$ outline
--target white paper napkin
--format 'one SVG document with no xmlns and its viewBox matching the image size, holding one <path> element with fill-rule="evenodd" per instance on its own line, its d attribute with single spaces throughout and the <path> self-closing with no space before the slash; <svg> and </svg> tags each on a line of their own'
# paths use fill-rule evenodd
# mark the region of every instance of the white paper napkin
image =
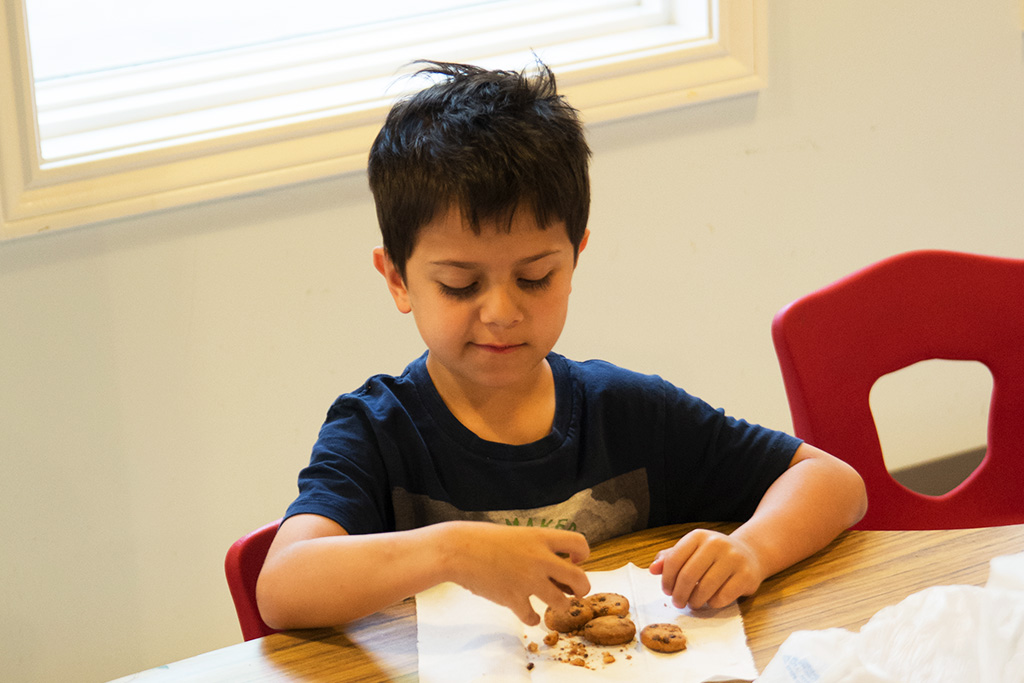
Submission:
<svg viewBox="0 0 1024 683">
<path fill-rule="evenodd" d="M 637 638 L 628 645 L 602 647 L 574 638 L 587 646 L 587 668 L 581 668 L 561 661 L 567 638 L 563 636 L 553 648 L 542 643 L 547 631 L 545 626 L 526 627 L 512 612 L 449 582 L 417 595 L 419 678 L 423 682 L 503 681 L 642 680 L 667 680 L 689 683 L 730 680 L 753 680 L 758 674 L 747 644 L 741 615 L 736 603 L 720 610 L 678 610 L 661 591 L 660 578 L 631 564 L 614 571 L 588 573 L 592 593 L 611 592 L 622 594 L 631 601 L 630 614 L 638 629 Z M 639 630 L 649 623 L 677 623 L 687 637 L 687 650 L 672 655 L 648 651 L 639 643 Z M 542 615 L 546 605 L 535 599 L 534 607 Z M 607 665 L 603 661 L 605 651 L 616 659 Z M 530 642 L 538 645 L 535 654 L 528 651 Z"/>
</svg>

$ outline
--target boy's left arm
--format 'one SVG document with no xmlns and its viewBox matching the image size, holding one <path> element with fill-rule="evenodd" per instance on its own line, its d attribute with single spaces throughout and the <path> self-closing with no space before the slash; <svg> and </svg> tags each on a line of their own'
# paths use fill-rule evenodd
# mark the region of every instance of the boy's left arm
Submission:
<svg viewBox="0 0 1024 683">
<path fill-rule="evenodd" d="M 820 550 L 841 532 L 861 519 L 866 511 L 867 501 L 864 485 L 859 475 L 846 463 L 804 442 L 798 447 L 787 470 L 770 486 L 750 519 L 728 535 L 701 529 L 688 533 L 673 548 L 660 552 L 650 567 L 651 573 L 662 575 L 662 588 L 677 607 L 723 607 L 740 597 L 753 594 L 764 579 Z"/>
</svg>

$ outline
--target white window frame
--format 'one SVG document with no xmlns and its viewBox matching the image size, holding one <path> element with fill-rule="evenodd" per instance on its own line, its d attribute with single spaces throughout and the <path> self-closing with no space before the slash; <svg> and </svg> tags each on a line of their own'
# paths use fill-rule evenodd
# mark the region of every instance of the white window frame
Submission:
<svg viewBox="0 0 1024 683">
<path fill-rule="evenodd" d="M 53 90 L 33 88 L 26 36 L 26 0 L 5 0 L 0 55 L 0 240 L 17 237 L 364 170 L 368 148 L 401 84 L 397 74 L 371 74 L 365 81 L 344 85 L 316 81 L 318 69 L 338 55 L 329 55 L 288 74 L 303 86 L 287 96 L 267 97 L 255 69 L 229 78 L 254 80 L 251 99 L 171 112 L 163 100 L 167 90 L 134 89 L 130 79 L 151 78 L 131 73 L 99 82 L 68 82 Z M 589 124 L 753 92 L 765 85 L 765 0 L 707 0 L 709 34 L 701 40 L 687 39 L 669 11 L 655 22 L 624 23 L 613 38 L 590 39 L 572 34 L 583 20 L 573 14 L 563 26 L 560 40 L 535 51 L 557 74 L 561 91 Z M 491 52 L 478 59 L 480 45 L 449 43 L 430 57 L 507 68 L 529 66 L 530 52 L 502 52 L 489 35 Z M 109 86 L 125 99 L 112 102 L 94 94 Z M 132 118 L 124 116 L 129 103 L 139 104 Z M 317 46 L 303 43 L 296 48 L 311 54 Z M 94 129 L 79 127 L 82 120 L 99 122 Z M 76 92 L 94 93 L 90 99 L 76 100 Z M 212 87 L 208 83 L 193 88 L 199 93 Z M 588 11 L 598 3 L 579 1 Z M 526 27 L 532 41 L 536 25 Z M 231 63 L 219 64 L 230 74 Z M 151 130 L 171 131 L 162 137 Z M 250 53 L 246 64 L 258 63 Z"/>
</svg>

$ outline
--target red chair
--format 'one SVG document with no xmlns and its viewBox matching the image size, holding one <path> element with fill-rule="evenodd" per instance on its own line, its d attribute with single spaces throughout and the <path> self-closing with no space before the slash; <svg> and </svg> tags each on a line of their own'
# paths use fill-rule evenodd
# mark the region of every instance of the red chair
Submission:
<svg viewBox="0 0 1024 683">
<path fill-rule="evenodd" d="M 936 529 L 977 527 L 1024 523 L 1024 260 L 931 250 L 904 253 L 869 266 L 786 306 L 773 319 L 772 334 L 784 381 L 796 435 L 851 464 L 861 475 L 867 485 L 869 509 L 857 529 Z M 993 392 L 989 411 L 987 453 L 978 468 L 962 483 L 945 495 L 929 496 L 910 490 L 893 479 L 886 468 L 869 402 L 870 389 L 879 377 L 928 359 L 981 361 L 993 375 Z"/>
<path fill-rule="evenodd" d="M 225 572 L 230 592 L 236 609 L 244 640 L 247 641 L 278 632 L 265 624 L 262 619 L 256 601 L 256 584 L 267 553 L 280 525 L 279 519 L 245 535 L 233 544 L 228 550 L 225 561 Z"/>
</svg>

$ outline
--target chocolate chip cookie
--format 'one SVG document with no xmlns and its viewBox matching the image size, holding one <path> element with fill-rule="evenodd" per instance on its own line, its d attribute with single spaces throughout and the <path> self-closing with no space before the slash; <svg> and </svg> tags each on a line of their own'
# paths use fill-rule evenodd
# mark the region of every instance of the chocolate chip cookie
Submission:
<svg viewBox="0 0 1024 683">
<path fill-rule="evenodd" d="M 640 635 L 641 644 L 656 652 L 667 653 L 672 653 L 680 651 L 686 648 L 687 640 L 681 629 L 677 625 L 665 623 L 649 624 L 643 628 Z"/>
<path fill-rule="evenodd" d="M 624 596 L 614 593 L 596 593 L 585 598 L 589 603 L 594 613 L 594 617 L 607 616 L 616 616 L 620 615 L 629 616 L 630 601 Z"/>
<path fill-rule="evenodd" d="M 636 630 L 634 623 L 627 616 L 621 615 L 613 615 L 594 618 L 586 624 L 583 630 L 583 637 L 597 645 L 618 645 L 627 643 L 633 640 Z"/>
<path fill-rule="evenodd" d="M 586 602 L 577 598 L 571 598 L 568 608 L 563 610 L 556 610 L 549 606 L 545 612 L 544 622 L 548 628 L 563 633 L 567 633 L 577 631 L 590 621 L 594 616 L 592 607 Z"/>
</svg>

